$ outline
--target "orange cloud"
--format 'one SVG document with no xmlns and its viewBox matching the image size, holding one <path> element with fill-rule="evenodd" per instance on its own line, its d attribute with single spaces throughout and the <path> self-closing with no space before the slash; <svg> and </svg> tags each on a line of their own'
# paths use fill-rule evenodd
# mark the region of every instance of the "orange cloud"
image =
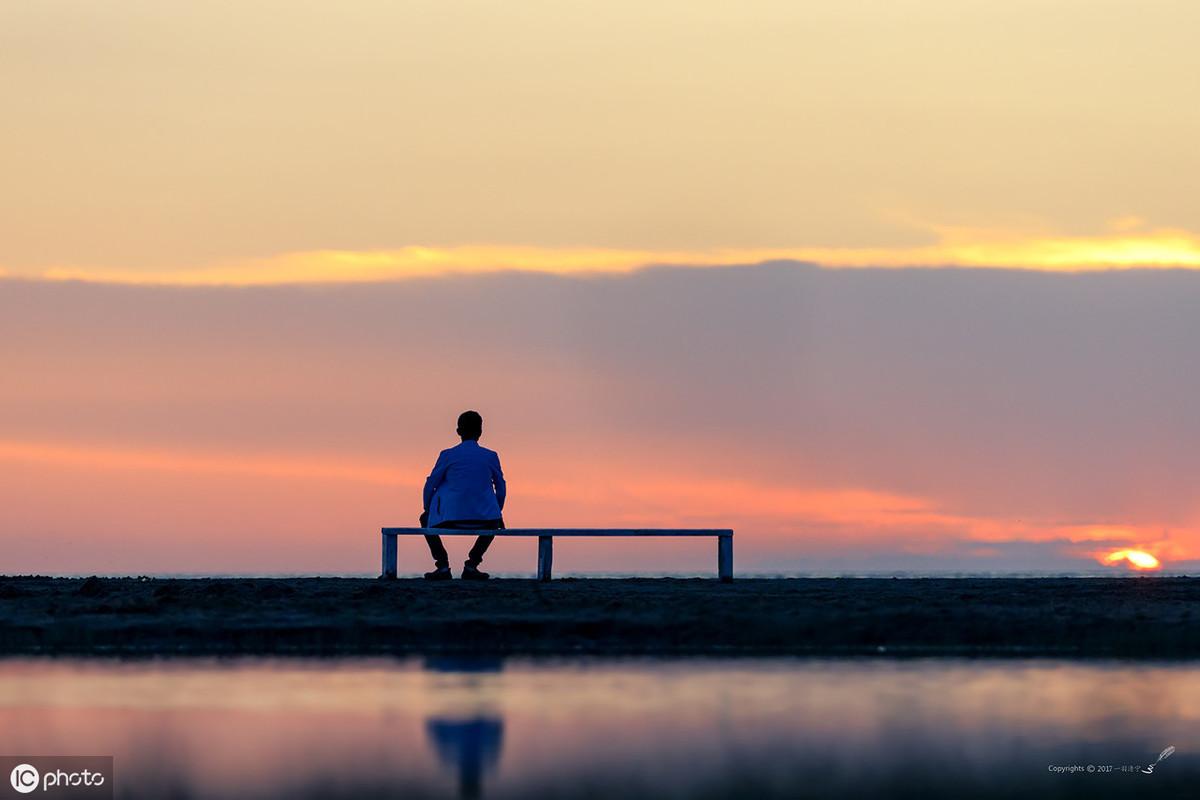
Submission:
<svg viewBox="0 0 1200 800">
<path fill-rule="evenodd" d="M 196 268 L 141 271 L 67 266 L 47 269 L 37 276 L 45 279 L 192 286 L 388 281 L 407 278 L 517 270 L 556 274 L 627 273 L 649 265 L 660 264 L 701 267 L 752 264 L 775 260 L 795 260 L 832 268 L 873 267 L 938 267 L 953 266 L 1071 272 L 1134 268 L 1200 268 L 1200 235 L 1184 230 L 1149 227 L 1137 217 L 1113 220 L 1107 233 L 1089 236 L 1068 236 L 1042 232 L 966 226 L 921 225 L 935 242 L 925 246 L 856 248 L 848 247 L 738 248 L 699 250 L 588 248 L 562 248 L 481 244 L 445 247 L 414 246 L 382 251 L 320 251 L 292 253 Z"/>
<path fill-rule="evenodd" d="M 542 525 L 601 525 L 730 526 L 778 545 L 786 543 L 799 553 L 886 545 L 895 550 L 935 554 L 963 542 L 978 542 L 984 555 L 989 545 L 1010 542 L 1062 542 L 1067 555 L 1148 569 L 1148 558 L 1182 560 L 1200 557 L 1200 541 L 1188 531 L 1177 531 L 1174 538 L 1152 527 L 1127 525 L 1062 525 L 1051 522 L 1024 521 L 949 513 L 925 498 L 859 488 L 774 486 L 737 480 L 685 475 L 670 479 L 628 472 L 627 465 L 590 465 L 592 473 L 563 477 L 561 469 L 548 469 L 532 461 L 518 466 L 524 477 L 516 504 L 519 514 Z M 425 476 L 424 465 L 390 466 L 350 459 L 316 456 L 189 452 L 48 443 L 0 441 L 0 460 L 103 471 L 124 470 L 243 476 L 266 479 L 301 479 L 387 487 L 415 497 Z M 1104 543 L 1104 550 L 1089 550 L 1084 545 Z M 826 539 L 830 528 L 838 530 L 836 541 Z"/>
<path fill-rule="evenodd" d="M 413 474 L 368 464 L 351 463 L 324 458 L 269 457 L 259 456 L 181 453 L 170 451 L 106 448 L 34 443 L 0 442 L 0 461 L 18 461 L 99 469 L 150 470 L 203 473 L 228 473 L 277 478 L 315 478 L 392 485 L 416 480 Z"/>
</svg>

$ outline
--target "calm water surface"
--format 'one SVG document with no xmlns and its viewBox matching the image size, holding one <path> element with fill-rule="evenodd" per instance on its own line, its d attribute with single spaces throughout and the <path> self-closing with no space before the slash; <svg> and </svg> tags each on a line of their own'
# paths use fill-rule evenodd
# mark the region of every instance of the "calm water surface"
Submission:
<svg viewBox="0 0 1200 800">
<path fill-rule="evenodd" d="M 0 753 L 115 755 L 117 798 L 628 797 L 1200 797 L 1200 668 L 1187 665 L 1052 661 L 734 659 L 730 660 L 188 660 L 140 661 L 66 660 L 0 660 Z M 1145 766 L 1170 744 L 1178 749 L 1149 775 L 1120 768 Z M 1050 766 L 1082 766 L 1077 774 L 1051 773 Z"/>
</svg>

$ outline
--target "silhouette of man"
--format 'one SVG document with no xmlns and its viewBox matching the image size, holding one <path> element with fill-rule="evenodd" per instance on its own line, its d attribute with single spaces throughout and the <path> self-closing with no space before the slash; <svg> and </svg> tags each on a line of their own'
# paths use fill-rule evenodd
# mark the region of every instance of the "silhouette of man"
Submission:
<svg viewBox="0 0 1200 800">
<path fill-rule="evenodd" d="M 458 417 L 457 432 L 463 441 L 457 446 L 441 451 L 434 467 L 424 486 L 423 499 L 424 510 L 420 518 L 421 527 L 479 530 L 503 530 L 504 524 L 501 513 L 505 501 L 506 486 L 497 453 L 477 444 L 482 432 L 482 416 L 476 412 L 467 410 Z M 461 577 L 467 580 L 485 580 L 490 576 L 477 568 L 495 535 L 480 535 L 469 552 Z M 447 552 L 439 535 L 426 535 L 426 539 L 435 563 L 435 570 L 424 574 L 427 580 L 447 580 L 452 578 Z"/>
</svg>

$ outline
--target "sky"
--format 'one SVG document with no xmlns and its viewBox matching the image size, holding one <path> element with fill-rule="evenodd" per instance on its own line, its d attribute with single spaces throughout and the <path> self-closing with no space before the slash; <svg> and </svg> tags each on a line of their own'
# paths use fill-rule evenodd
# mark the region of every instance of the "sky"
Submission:
<svg viewBox="0 0 1200 800">
<path fill-rule="evenodd" d="M 477 408 L 510 477 L 509 525 L 735 527 L 738 570 L 764 572 L 1127 570 L 1111 553 L 1144 549 L 1172 570 L 1200 567 L 1199 428 L 1193 413 L 1200 243 L 1196 195 L 1200 110 L 1193 101 L 1200 8 L 1191 2 L 1043 2 L 489 3 L 61 2 L 0 5 L 0 175 L 0 573 L 372 572 L 381 524 L 412 524 L 423 480 L 463 408 Z M 560 542 L 555 564 L 568 571 L 702 571 L 714 568 L 710 541 Z M 533 570 L 532 544 L 501 541 L 488 559 L 500 571 Z M 417 541 L 401 543 L 401 571 L 427 568 Z"/>
</svg>

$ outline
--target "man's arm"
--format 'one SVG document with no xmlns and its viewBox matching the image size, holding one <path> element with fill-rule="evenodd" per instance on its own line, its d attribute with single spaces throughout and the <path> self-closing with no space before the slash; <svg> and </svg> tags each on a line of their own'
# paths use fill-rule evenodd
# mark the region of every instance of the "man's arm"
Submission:
<svg viewBox="0 0 1200 800">
<path fill-rule="evenodd" d="M 497 500 L 498 506 L 502 511 L 504 506 L 506 494 L 506 484 L 497 454 L 492 470 L 492 477 L 493 485 Z"/>
<path fill-rule="evenodd" d="M 431 474 L 428 476 L 424 486 L 423 495 L 423 509 L 427 512 L 430 508 L 433 496 L 437 489 L 444 480 L 449 465 L 449 461 L 444 450 L 439 455 Z"/>
</svg>

